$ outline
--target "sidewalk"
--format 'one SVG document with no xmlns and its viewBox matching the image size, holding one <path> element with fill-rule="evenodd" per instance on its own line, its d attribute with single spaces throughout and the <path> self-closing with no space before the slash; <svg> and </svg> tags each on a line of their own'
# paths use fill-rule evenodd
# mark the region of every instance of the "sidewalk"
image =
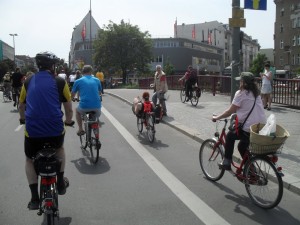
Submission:
<svg viewBox="0 0 300 225">
<path fill-rule="evenodd" d="M 230 104 L 230 96 L 218 95 L 214 96 L 210 93 L 203 93 L 199 100 L 197 107 L 192 106 L 190 102 L 181 104 L 179 96 L 179 91 L 174 90 L 170 90 L 167 94 L 168 99 L 166 103 L 167 105 L 168 116 L 163 118 L 163 122 L 183 133 L 200 142 L 208 138 L 211 138 L 215 130 L 215 125 L 211 120 L 212 115 L 222 113 Z M 277 123 L 284 127 L 289 131 L 290 135 L 286 142 L 280 155 L 278 164 L 282 166 L 284 175 L 283 179 L 285 188 L 295 193 L 300 195 L 300 124 L 300 110 L 287 108 L 281 105 L 273 104 L 271 111 L 265 111 L 267 118 L 272 112 L 276 117 Z M 106 89 L 104 93 L 117 97 L 131 105 L 134 97 L 141 96 L 144 90 L 134 89 Z M 154 90 L 147 90 L 152 94 Z M 234 157 L 238 157 L 238 151 Z M 103 104 L 105 108 L 105 99 Z"/>
</svg>

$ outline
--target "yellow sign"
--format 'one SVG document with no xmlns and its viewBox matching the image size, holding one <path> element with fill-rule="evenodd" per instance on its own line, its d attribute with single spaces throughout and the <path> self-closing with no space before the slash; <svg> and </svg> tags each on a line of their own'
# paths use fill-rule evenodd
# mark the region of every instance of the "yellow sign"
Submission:
<svg viewBox="0 0 300 225">
<path fill-rule="evenodd" d="M 233 8 L 232 14 L 233 18 L 244 18 L 244 9 L 238 8 Z"/>
<path fill-rule="evenodd" d="M 242 18 L 229 18 L 229 26 L 232 27 L 246 27 L 246 19 Z"/>
</svg>

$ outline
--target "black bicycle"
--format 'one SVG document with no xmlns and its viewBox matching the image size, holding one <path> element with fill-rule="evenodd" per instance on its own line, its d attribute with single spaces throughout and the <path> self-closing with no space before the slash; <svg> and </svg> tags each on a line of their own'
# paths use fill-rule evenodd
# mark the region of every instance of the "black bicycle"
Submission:
<svg viewBox="0 0 300 225">
<path fill-rule="evenodd" d="M 11 100 L 11 90 L 8 90 L 10 89 L 4 86 L 3 87 L 3 102 L 10 102 Z"/>
<path fill-rule="evenodd" d="M 59 219 L 59 212 L 57 182 L 57 174 L 59 173 L 61 166 L 61 159 L 56 156 L 56 149 L 51 146 L 46 144 L 43 149 L 39 151 L 33 159 L 35 169 L 38 176 L 40 176 L 40 189 L 39 193 L 40 197 L 39 209 L 37 214 L 40 216 L 44 214 L 46 218 L 47 225 L 51 225 L 55 224 L 55 218 Z"/>
<path fill-rule="evenodd" d="M 13 87 L 12 90 L 13 97 L 15 94 L 15 104 L 17 105 L 15 105 L 17 108 L 18 111 L 19 107 L 19 100 L 21 89 L 21 87 Z"/>
<path fill-rule="evenodd" d="M 197 106 L 199 99 L 201 96 L 201 91 L 200 87 L 196 86 L 198 85 L 193 85 L 192 88 L 192 95 L 190 99 L 190 101 L 193 106 Z M 180 91 L 180 98 L 182 103 L 184 103 L 188 101 L 188 96 L 186 96 L 186 89 L 184 86 Z"/>
<path fill-rule="evenodd" d="M 85 133 L 79 136 L 81 145 L 81 149 L 85 150 L 88 146 L 90 150 L 90 154 L 92 163 L 96 164 L 98 162 L 99 158 L 99 152 L 101 148 L 101 143 L 99 138 L 100 134 L 99 129 L 99 121 L 94 111 L 90 111 L 92 112 L 87 112 L 83 115 L 82 116 L 82 120 L 84 124 L 84 129 Z"/>
</svg>

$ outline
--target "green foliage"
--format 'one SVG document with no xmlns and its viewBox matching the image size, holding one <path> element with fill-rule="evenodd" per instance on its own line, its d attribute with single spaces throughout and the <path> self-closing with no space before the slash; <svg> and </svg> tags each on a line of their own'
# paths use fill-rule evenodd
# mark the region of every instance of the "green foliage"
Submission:
<svg viewBox="0 0 300 225">
<path fill-rule="evenodd" d="M 254 59 L 252 64 L 250 68 L 250 72 L 252 72 L 255 76 L 259 76 L 259 73 L 262 72 L 263 72 L 264 68 L 265 62 L 267 59 L 266 55 L 265 54 L 261 54 L 259 53 L 255 59 Z"/>
<path fill-rule="evenodd" d="M 3 59 L 5 60 L 0 61 L 0 79 L 1 81 L 3 77 L 6 72 L 10 72 L 14 71 L 14 62 L 12 60 L 8 59 Z"/>
<path fill-rule="evenodd" d="M 167 58 L 166 63 L 164 67 L 164 72 L 168 75 L 174 75 L 174 73 L 175 73 L 173 64 L 171 64 L 169 58 Z"/>
<path fill-rule="evenodd" d="M 94 62 L 96 66 L 102 70 L 113 71 L 122 70 L 123 84 L 127 81 L 127 73 L 136 71 L 139 74 L 145 73 L 149 71 L 148 63 L 150 62 L 151 58 L 151 52 L 152 42 L 150 38 L 150 34 L 147 32 L 141 32 L 137 26 L 133 26 L 129 23 L 125 23 L 123 19 L 119 25 L 110 21 L 110 23 L 98 32 L 98 36 L 94 43 L 95 52 L 93 56 Z"/>
</svg>

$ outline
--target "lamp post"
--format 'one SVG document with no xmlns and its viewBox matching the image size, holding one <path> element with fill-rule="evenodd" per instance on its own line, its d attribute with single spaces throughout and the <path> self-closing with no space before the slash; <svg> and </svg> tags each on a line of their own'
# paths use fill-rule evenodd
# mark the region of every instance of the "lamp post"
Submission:
<svg viewBox="0 0 300 225">
<path fill-rule="evenodd" d="M 13 37 L 13 41 L 14 53 L 14 66 L 16 66 L 15 57 L 15 36 L 18 36 L 18 34 L 8 34 Z"/>
</svg>

